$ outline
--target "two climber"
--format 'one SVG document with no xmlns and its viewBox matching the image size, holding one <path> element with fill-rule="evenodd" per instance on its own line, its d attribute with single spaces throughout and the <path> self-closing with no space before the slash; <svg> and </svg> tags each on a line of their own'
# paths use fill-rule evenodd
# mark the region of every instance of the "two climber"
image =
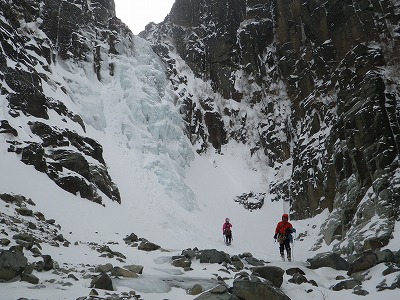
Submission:
<svg viewBox="0 0 400 300">
<path fill-rule="evenodd" d="M 293 243 L 293 238 L 292 233 L 296 232 L 292 225 L 289 221 L 289 215 L 285 213 L 282 215 L 282 219 L 277 225 L 275 231 L 274 237 L 275 241 L 278 241 L 279 245 L 279 249 L 282 260 L 285 261 L 285 249 L 287 255 L 286 257 L 288 261 L 292 261 L 292 254 L 291 243 Z M 223 234 L 226 245 L 230 245 L 232 241 L 232 225 L 229 218 L 226 218 L 224 223 L 222 227 Z"/>
</svg>

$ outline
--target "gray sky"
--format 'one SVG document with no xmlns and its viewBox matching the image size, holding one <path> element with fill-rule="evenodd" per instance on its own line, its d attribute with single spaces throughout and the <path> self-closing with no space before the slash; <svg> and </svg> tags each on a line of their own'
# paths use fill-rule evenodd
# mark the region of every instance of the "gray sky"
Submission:
<svg viewBox="0 0 400 300">
<path fill-rule="evenodd" d="M 115 1 L 117 17 L 121 19 L 131 29 L 134 34 L 137 34 L 142 31 L 149 22 L 159 23 L 164 20 L 164 19 L 170 11 L 173 4 L 176 0 L 113 0 Z"/>
</svg>

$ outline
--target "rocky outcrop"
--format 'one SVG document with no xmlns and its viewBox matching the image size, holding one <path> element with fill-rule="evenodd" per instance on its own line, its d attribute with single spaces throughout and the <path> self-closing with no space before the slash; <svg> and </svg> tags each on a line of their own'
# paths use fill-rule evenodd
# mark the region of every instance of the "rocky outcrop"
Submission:
<svg viewBox="0 0 400 300">
<path fill-rule="evenodd" d="M 117 33 L 129 34 L 127 27 L 115 17 L 114 1 L 75 1 L 47 0 L 42 3 L 31 1 L 0 1 L 1 14 L 0 27 L 1 44 L 0 61 L 0 78 L 1 92 L 7 99 L 5 120 L 0 120 L 0 134 L 4 135 L 9 146 L 8 151 L 16 153 L 26 165 L 31 165 L 38 171 L 45 173 L 62 189 L 97 203 L 103 203 L 101 192 L 111 200 L 120 202 L 121 198 L 117 187 L 113 182 L 107 170 L 107 166 L 104 160 L 102 147 L 97 141 L 86 135 L 86 126 L 81 116 L 75 113 L 62 100 L 62 93 L 68 96 L 68 89 L 53 73 L 51 66 L 63 60 L 92 62 L 99 81 L 102 80 L 97 68 L 102 67 L 97 44 L 101 42 L 103 47 L 108 47 L 108 53 L 117 53 L 116 46 L 118 42 Z M 54 97 L 50 97 L 45 87 L 51 87 Z M 8 65 L 6 61 L 15 63 Z M 22 118 L 23 126 L 19 125 Z M 55 123 L 64 125 L 50 125 Z"/>
<path fill-rule="evenodd" d="M 355 294 L 365 296 L 370 293 L 363 286 L 363 282 L 371 280 L 372 268 L 382 263 L 386 264 L 386 269 L 379 275 L 384 277 L 380 284 L 376 286 L 377 291 L 382 291 L 390 288 L 391 290 L 399 288 L 398 281 L 399 276 L 388 278 L 387 275 L 399 272 L 398 266 L 400 258 L 397 254 L 389 249 L 383 250 L 369 250 L 362 253 L 344 258 L 340 257 L 337 253 L 328 252 L 319 254 L 314 257 L 306 260 L 310 263 L 309 268 L 314 269 L 329 267 L 338 270 L 346 270 L 349 277 L 347 278 L 339 274 L 336 278 L 337 282 L 330 287 L 333 291 L 350 290 Z M 319 286 L 317 282 L 313 280 L 307 280 L 303 271 L 294 269 L 286 270 L 288 275 L 293 274 L 293 278 L 288 280 L 289 282 L 299 284 L 306 282 L 308 282 L 316 286 Z"/>
<path fill-rule="evenodd" d="M 331 213 L 321 232 L 326 243 L 335 242 L 343 252 L 362 251 L 371 246 L 357 233 L 368 224 L 374 215 L 386 221 L 368 226 L 370 231 L 376 232 L 375 240 L 382 246 L 387 244 L 393 231 L 395 219 L 399 219 L 399 180 L 400 128 L 398 104 L 400 97 L 397 74 L 400 60 L 400 35 L 398 2 L 389 1 L 313 1 L 299 0 L 293 1 L 239 0 L 224 2 L 213 0 L 177 0 L 165 21 L 157 25 L 149 24 L 141 36 L 152 42 L 154 49 L 167 65 L 172 86 L 176 92 L 181 113 L 186 125 L 186 133 L 199 152 L 206 151 L 210 145 L 219 152 L 222 144 L 235 140 L 247 145 L 252 156 L 263 155 L 274 179 L 268 185 L 274 200 L 282 199 L 291 202 L 291 214 L 293 218 L 308 218 L 328 209 Z M 187 79 L 193 74 L 204 82 L 198 90 L 191 89 Z M 171 58 L 175 52 L 184 62 Z M 183 62 L 190 68 L 190 72 L 181 67 Z M 210 122 L 210 111 L 214 117 Z"/>
<path fill-rule="evenodd" d="M 1 246 L 11 246 L 10 251 L 22 252 L 28 250 L 33 257 L 42 257 L 43 261 L 37 262 L 34 267 L 39 270 L 49 270 L 53 268 L 53 259 L 48 255 L 42 255 L 42 243 L 45 242 L 54 247 L 68 247 L 71 243 L 60 233 L 61 227 L 54 219 L 47 219 L 43 213 L 35 210 L 35 204 L 33 200 L 22 195 L 6 194 L 0 194 L 0 200 L 6 202 L 6 205 L 12 208 L 12 215 L 8 212 L 0 212 L 1 233 L 7 235 L 5 228 L 10 228 L 15 233 L 7 239 L 1 239 Z"/>
</svg>

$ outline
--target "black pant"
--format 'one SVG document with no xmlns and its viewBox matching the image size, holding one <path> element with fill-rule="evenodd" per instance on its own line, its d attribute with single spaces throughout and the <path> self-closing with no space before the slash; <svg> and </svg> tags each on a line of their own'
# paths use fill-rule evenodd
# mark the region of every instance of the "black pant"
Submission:
<svg viewBox="0 0 400 300">
<path fill-rule="evenodd" d="M 279 246 L 280 252 L 281 253 L 279 254 L 284 255 L 284 249 L 286 248 L 288 258 L 289 257 L 291 257 L 291 252 L 290 241 L 287 237 L 282 243 L 281 242 Z"/>
<path fill-rule="evenodd" d="M 226 242 L 227 243 L 229 243 L 230 245 L 232 238 L 232 234 L 231 233 L 227 233 L 225 234 Z"/>
</svg>

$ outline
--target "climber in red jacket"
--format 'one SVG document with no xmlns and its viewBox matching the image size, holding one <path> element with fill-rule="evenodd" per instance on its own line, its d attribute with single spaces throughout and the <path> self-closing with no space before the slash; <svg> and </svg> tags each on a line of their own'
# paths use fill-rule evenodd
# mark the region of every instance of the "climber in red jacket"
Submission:
<svg viewBox="0 0 400 300">
<path fill-rule="evenodd" d="M 282 217 L 282 221 L 279 222 L 276 227 L 274 238 L 276 240 L 278 240 L 279 244 L 279 248 L 281 257 L 283 261 L 285 260 L 284 251 L 286 248 L 288 262 L 289 261 L 291 261 L 291 249 L 290 244 L 292 241 L 292 237 L 291 233 L 295 232 L 296 231 L 288 220 L 289 220 L 289 218 L 288 214 L 283 214 Z"/>
<path fill-rule="evenodd" d="M 226 218 L 222 228 L 223 232 L 223 234 L 225 237 L 225 243 L 228 245 L 230 245 L 232 240 L 232 233 L 231 229 L 232 225 L 230 222 L 229 218 Z"/>
</svg>

